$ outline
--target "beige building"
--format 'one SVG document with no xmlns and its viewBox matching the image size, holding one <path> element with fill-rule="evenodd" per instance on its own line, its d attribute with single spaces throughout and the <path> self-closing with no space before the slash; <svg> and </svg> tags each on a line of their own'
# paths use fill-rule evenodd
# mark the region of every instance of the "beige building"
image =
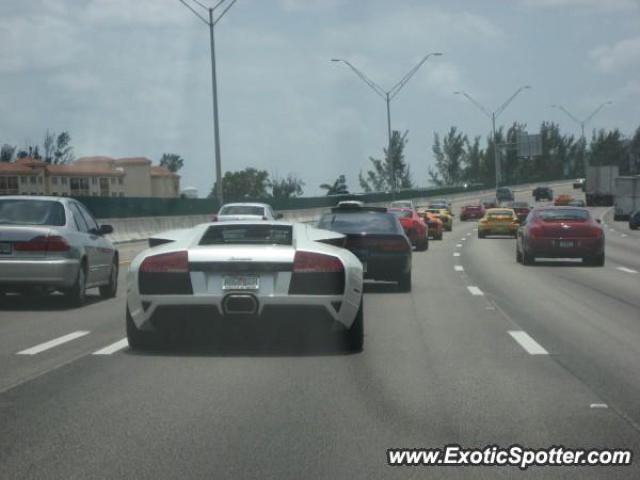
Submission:
<svg viewBox="0 0 640 480">
<path fill-rule="evenodd" d="M 151 160 L 141 157 L 115 159 L 108 157 L 83 157 L 70 164 L 62 165 L 50 165 L 40 160 L 25 158 L 8 163 L 4 162 L 0 163 L 0 195 L 13 195 L 17 194 L 34 195 L 125 197 L 149 197 L 170 198 L 179 196 L 180 188 L 180 176 L 163 167 L 153 166 Z"/>
</svg>

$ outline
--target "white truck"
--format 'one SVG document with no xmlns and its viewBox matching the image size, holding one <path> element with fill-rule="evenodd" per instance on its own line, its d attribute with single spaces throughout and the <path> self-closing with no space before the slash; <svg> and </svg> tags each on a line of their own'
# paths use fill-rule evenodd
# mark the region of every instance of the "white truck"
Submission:
<svg viewBox="0 0 640 480">
<path fill-rule="evenodd" d="M 612 206 L 614 203 L 615 179 L 619 176 L 619 168 L 615 165 L 609 165 L 605 166 L 588 166 L 585 187 L 586 206 Z"/>
<path fill-rule="evenodd" d="M 614 216 L 614 220 L 627 220 L 632 212 L 640 208 L 640 175 L 635 176 L 623 176 L 615 178 L 615 193 Z"/>
</svg>

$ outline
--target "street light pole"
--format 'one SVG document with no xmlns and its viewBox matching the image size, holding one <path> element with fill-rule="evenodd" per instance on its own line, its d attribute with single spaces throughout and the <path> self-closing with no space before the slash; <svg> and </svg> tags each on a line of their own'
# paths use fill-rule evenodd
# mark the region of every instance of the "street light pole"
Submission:
<svg viewBox="0 0 640 480">
<path fill-rule="evenodd" d="M 570 112 L 567 109 L 560 105 L 554 104 L 550 107 L 555 108 L 563 112 L 571 119 L 579 125 L 581 129 L 581 139 L 584 145 L 586 151 L 586 146 L 585 127 L 593 118 L 596 114 L 600 112 L 606 105 L 610 105 L 614 102 L 606 101 L 601 103 L 597 108 L 593 110 L 591 114 L 585 118 L 586 119 L 581 120 Z M 588 163 L 588 159 L 585 150 L 585 154 L 583 158 L 584 175 L 586 176 L 587 172 Z"/>
<path fill-rule="evenodd" d="M 231 0 L 215 20 L 213 14 L 217 8 L 223 4 L 226 0 L 219 0 L 214 7 L 207 7 L 198 0 L 192 0 L 201 8 L 208 11 L 208 20 L 199 13 L 190 5 L 184 0 L 178 0 L 209 27 L 210 39 L 211 66 L 212 84 L 213 112 L 213 126 L 215 155 L 216 197 L 221 206 L 223 202 L 223 196 L 221 166 L 221 155 L 219 125 L 218 100 L 217 83 L 215 48 L 215 38 L 214 27 L 233 5 L 238 0 Z"/>
<path fill-rule="evenodd" d="M 494 156 L 495 184 L 497 190 L 500 182 L 500 165 L 497 141 L 497 136 L 495 123 L 498 117 L 507 107 L 523 90 L 533 88 L 527 84 L 519 88 L 496 110 L 490 113 L 485 107 L 467 93 L 463 91 L 457 91 L 453 93 L 456 95 L 462 95 L 470 101 L 475 106 L 489 118 L 491 119 L 492 125 L 492 133 L 494 144 Z"/>
<path fill-rule="evenodd" d="M 399 92 L 426 61 L 432 56 L 442 56 L 441 52 L 433 52 L 424 56 L 419 63 L 414 66 L 407 74 L 389 90 L 385 90 L 346 60 L 338 58 L 332 58 L 331 62 L 340 62 L 346 65 L 364 82 L 378 95 L 386 102 L 387 115 L 388 143 L 387 150 L 387 157 L 391 152 L 391 141 L 392 137 L 391 120 L 390 105 L 391 101 Z M 392 164 L 392 197 L 394 200 L 397 187 L 396 174 L 396 170 Z"/>
</svg>

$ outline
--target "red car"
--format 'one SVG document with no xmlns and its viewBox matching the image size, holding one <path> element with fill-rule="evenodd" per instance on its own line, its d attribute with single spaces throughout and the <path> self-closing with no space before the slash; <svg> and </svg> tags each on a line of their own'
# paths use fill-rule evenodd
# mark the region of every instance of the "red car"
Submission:
<svg viewBox="0 0 640 480">
<path fill-rule="evenodd" d="M 520 223 L 522 223 L 525 221 L 531 210 L 530 205 L 526 202 L 517 201 L 509 203 L 509 208 L 512 208 L 516 214 Z"/>
<path fill-rule="evenodd" d="M 532 265 L 537 257 L 552 258 L 582 258 L 584 262 L 596 266 L 603 266 L 605 262 L 604 246 L 605 242 L 604 232 L 599 222 L 592 217 L 590 211 L 584 208 L 566 207 L 545 207 L 532 210 L 527 222 L 517 230 L 516 260 L 526 265 Z"/>
<path fill-rule="evenodd" d="M 485 210 L 483 206 L 479 204 L 477 205 L 466 205 L 461 208 L 460 220 L 464 221 L 470 219 L 478 219 L 483 217 L 485 213 Z"/>
<path fill-rule="evenodd" d="M 412 208 L 392 208 L 388 208 L 388 211 L 396 216 L 399 220 L 407 236 L 415 247 L 417 251 L 423 251 L 428 249 L 428 228 L 420 215 Z"/>
</svg>

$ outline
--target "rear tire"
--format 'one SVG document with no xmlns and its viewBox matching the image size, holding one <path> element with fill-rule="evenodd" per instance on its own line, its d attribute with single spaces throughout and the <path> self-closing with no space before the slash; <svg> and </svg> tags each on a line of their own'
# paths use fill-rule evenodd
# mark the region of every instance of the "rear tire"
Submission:
<svg viewBox="0 0 640 480">
<path fill-rule="evenodd" d="M 345 333 L 345 338 L 344 336 L 346 350 L 353 352 L 357 352 L 362 351 L 363 347 L 364 333 L 363 308 L 363 300 L 361 299 L 360 305 L 354 321 L 350 328 Z"/>
<path fill-rule="evenodd" d="M 516 262 L 518 263 L 522 263 L 522 254 L 518 248 L 516 248 Z"/>
<path fill-rule="evenodd" d="M 99 291 L 100 295 L 103 299 L 107 299 L 116 297 L 117 293 L 118 281 L 119 265 L 117 257 L 114 258 L 109 276 L 109 284 L 105 285 L 99 287 Z"/>
<path fill-rule="evenodd" d="M 86 278 L 87 266 L 85 261 L 82 261 L 75 281 L 73 286 L 64 292 L 70 305 L 73 307 L 80 307 L 84 305 L 86 300 Z"/>
<path fill-rule="evenodd" d="M 404 292 L 410 292 L 412 288 L 412 278 L 411 271 L 409 271 L 409 272 L 402 275 L 398 281 L 398 287 L 399 291 Z"/>
<path fill-rule="evenodd" d="M 130 314 L 128 307 L 126 309 L 126 333 L 129 346 L 131 350 L 147 350 L 158 346 L 158 341 L 153 332 L 142 331 L 137 328 Z"/>
<path fill-rule="evenodd" d="M 605 264 L 605 254 L 604 253 L 592 257 L 588 257 L 584 259 L 584 262 L 588 264 L 589 265 L 596 267 L 603 267 Z"/>
<path fill-rule="evenodd" d="M 478 233 L 478 239 L 483 239 L 485 238 L 485 234 L 480 232 L 479 230 Z"/>
<path fill-rule="evenodd" d="M 522 262 L 522 264 L 526 266 L 530 266 L 534 264 L 535 262 L 535 257 L 529 254 L 525 251 L 523 250 L 521 254 Z"/>
<path fill-rule="evenodd" d="M 441 232 L 435 237 L 433 238 L 436 240 L 442 240 L 443 238 L 443 232 Z"/>
<path fill-rule="evenodd" d="M 419 251 L 426 251 L 428 248 L 428 238 L 424 238 L 416 243 L 416 250 Z"/>
</svg>

